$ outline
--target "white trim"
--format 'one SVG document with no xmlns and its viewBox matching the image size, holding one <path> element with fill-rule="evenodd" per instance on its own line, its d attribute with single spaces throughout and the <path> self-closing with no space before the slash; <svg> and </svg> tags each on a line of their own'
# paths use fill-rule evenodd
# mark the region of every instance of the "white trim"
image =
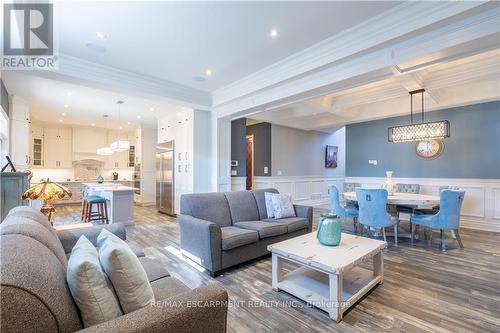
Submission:
<svg viewBox="0 0 500 333">
<path fill-rule="evenodd" d="M 344 181 L 344 177 L 337 177 L 315 176 L 302 177 L 298 176 L 294 177 L 287 177 L 279 176 L 271 177 L 259 176 L 254 178 L 254 189 L 275 188 L 282 193 L 290 193 L 292 196 L 292 200 L 296 203 L 314 206 L 328 203 L 328 187 L 332 185 L 341 186 Z"/>
<path fill-rule="evenodd" d="M 250 93 L 292 78 L 312 70 L 329 64 L 414 31 L 480 5 L 481 2 L 472 3 L 458 2 L 406 2 L 376 16 L 310 47 L 294 54 L 265 68 L 220 89 L 216 90 L 213 94 L 214 105 L 221 105 L 233 99 L 238 98 Z"/>
<path fill-rule="evenodd" d="M 246 181 L 247 177 L 231 177 L 231 191 L 242 191 L 246 190 Z"/>
<path fill-rule="evenodd" d="M 463 18 L 459 21 L 453 22 L 383 48 L 374 49 L 360 55 L 353 54 L 340 62 L 334 57 L 338 50 L 343 50 L 331 39 L 327 39 L 332 45 L 324 49 L 310 48 L 296 54 L 306 59 L 301 62 L 292 59 L 295 55 L 277 63 L 279 64 L 294 63 L 287 66 L 283 65 L 277 69 L 272 68 L 252 74 L 250 82 L 240 86 L 236 85 L 222 95 L 219 90 L 213 93 L 214 109 L 219 116 L 244 113 L 267 110 L 275 105 L 279 99 L 279 104 L 285 104 L 306 98 L 310 98 L 354 87 L 394 76 L 393 67 L 405 62 L 430 54 L 436 56 L 431 63 L 425 63 L 424 67 L 440 61 L 444 61 L 460 56 L 486 51 L 497 45 L 497 39 L 490 37 L 500 33 L 500 28 L 497 23 L 500 16 L 500 9 L 492 8 L 480 13 Z M 307 59 L 313 63 L 323 58 L 332 60 L 313 70 L 309 69 Z M 266 87 L 265 82 L 270 80 L 275 83 Z M 368 37 L 372 30 L 365 31 Z M 429 3 L 430 7 L 437 2 Z M 364 45 L 371 45 L 368 41 Z M 295 71 L 300 71 L 299 76 Z"/>
<path fill-rule="evenodd" d="M 77 81 L 76 83 L 90 86 L 95 88 L 96 84 L 105 87 L 121 88 L 132 92 L 163 97 L 173 102 L 182 104 L 185 106 L 201 109 L 205 109 L 210 108 L 212 101 L 212 97 L 210 93 L 169 81 L 116 68 L 92 62 L 64 54 L 59 54 L 59 68 L 57 72 L 43 71 L 36 71 L 32 73 L 44 77 L 56 76 L 59 79 L 67 81 Z"/>
<path fill-rule="evenodd" d="M 500 232 L 500 179 L 441 178 L 429 178 L 393 177 L 393 182 L 398 183 L 419 184 L 421 188 L 420 191 L 423 194 L 438 194 L 440 186 L 456 186 L 465 190 L 466 194 L 462 210 L 461 227 L 489 231 Z M 346 177 L 344 181 L 349 182 L 360 183 L 366 187 L 378 188 L 385 181 L 385 177 Z"/>
</svg>

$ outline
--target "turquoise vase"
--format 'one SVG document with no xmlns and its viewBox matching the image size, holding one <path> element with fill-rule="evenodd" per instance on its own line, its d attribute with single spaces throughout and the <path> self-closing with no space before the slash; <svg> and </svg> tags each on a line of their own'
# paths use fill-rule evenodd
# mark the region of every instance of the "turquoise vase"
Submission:
<svg viewBox="0 0 500 333">
<path fill-rule="evenodd" d="M 336 246 L 340 244 L 341 238 L 341 221 L 337 215 L 328 213 L 329 214 L 322 214 L 318 222 L 318 226 L 317 237 L 320 243 L 324 245 L 331 246 Z"/>
<path fill-rule="evenodd" d="M 97 183 L 101 184 L 102 183 L 104 182 L 104 179 L 101 175 L 97 177 Z"/>
</svg>

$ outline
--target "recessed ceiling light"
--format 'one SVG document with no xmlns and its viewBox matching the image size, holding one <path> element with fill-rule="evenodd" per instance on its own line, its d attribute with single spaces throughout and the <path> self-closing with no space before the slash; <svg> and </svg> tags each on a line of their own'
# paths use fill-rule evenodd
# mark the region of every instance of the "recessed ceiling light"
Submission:
<svg viewBox="0 0 500 333">
<path fill-rule="evenodd" d="M 91 126 L 94 127 L 95 125 L 95 123 L 91 123 Z"/>
<path fill-rule="evenodd" d="M 270 37 L 273 38 L 273 39 L 278 37 L 278 30 L 276 28 L 272 28 L 269 33 Z"/>
<path fill-rule="evenodd" d="M 72 92 L 68 92 L 67 95 L 67 96 L 71 97 L 69 96 L 72 96 Z"/>
<path fill-rule="evenodd" d="M 121 126 L 118 128 L 121 130 L 124 128 Z"/>
<path fill-rule="evenodd" d="M 61 113 L 62 116 L 66 116 L 66 113 L 62 112 L 64 113 Z"/>
<path fill-rule="evenodd" d="M 212 74 L 212 70 L 210 69 L 206 69 L 205 73 L 207 76 L 211 76 Z"/>
<path fill-rule="evenodd" d="M 94 51 L 95 52 L 102 53 L 106 52 L 106 47 L 103 46 L 95 43 L 89 42 L 87 44 L 86 42 L 86 47 L 90 50 Z"/>
<path fill-rule="evenodd" d="M 154 111 L 154 108 L 152 107 L 151 106 L 150 111 Z"/>
<path fill-rule="evenodd" d="M 107 35 L 102 32 L 97 32 L 96 35 L 97 38 L 103 40 L 107 38 Z"/>
<path fill-rule="evenodd" d="M 139 115 L 137 115 L 137 119 L 141 119 L 141 116 Z"/>
<path fill-rule="evenodd" d="M 127 125 L 131 125 L 131 122 L 127 122 Z"/>
<path fill-rule="evenodd" d="M 204 77 L 200 76 L 196 76 L 192 77 L 192 80 L 198 82 L 204 82 L 206 79 Z"/>
<path fill-rule="evenodd" d="M 65 103 L 64 108 L 68 108 L 69 106 L 70 105 L 66 104 Z"/>
<path fill-rule="evenodd" d="M 59 119 L 59 122 L 62 123 L 64 121 L 61 119 Z"/>
</svg>

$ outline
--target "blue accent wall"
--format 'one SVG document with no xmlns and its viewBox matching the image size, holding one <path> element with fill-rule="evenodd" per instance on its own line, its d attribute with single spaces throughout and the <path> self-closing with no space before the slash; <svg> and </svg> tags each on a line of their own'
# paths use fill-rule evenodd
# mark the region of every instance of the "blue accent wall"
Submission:
<svg viewBox="0 0 500 333">
<path fill-rule="evenodd" d="M 389 143 L 387 136 L 388 128 L 409 123 L 409 116 L 396 117 L 354 124 L 346 126 L 346 177 L 385 177 L 385 170 L 392 170 L 395 177 L 440 178 L 465 178 L 500 179 L 500 101 L 491 102 L 447 109 L 426 113 L 425 121 L 450 120 L 450 138 L 444 139 L 445 150 L 439 157 L 429 160 L 422 159 L 415 154 L 415 142 L 401 143 Z M 368 160 L 378 160 L 378 166 L 368 164 Z"/>
</svg>

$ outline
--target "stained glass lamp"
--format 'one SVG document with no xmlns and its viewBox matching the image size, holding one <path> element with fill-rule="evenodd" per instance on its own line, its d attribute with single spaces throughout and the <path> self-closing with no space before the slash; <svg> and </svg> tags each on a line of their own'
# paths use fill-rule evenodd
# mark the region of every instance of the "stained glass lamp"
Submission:
<svg viewBox="0 0 500 333">
<path fill-rule="evenodd" d="M 53 200 L 70 199 L 72 195 L 71 191 L 65 187 L 59 184 L 52 182 L 47 179 L 47 181 L 37 184 L 31 187 L 23 193 L 22 198 L 24 200 L 30 199 L 31 200 L 42 200 L 43 202 L 42 208 L 39 210 L 45 215 L 46 215 L 50 223 L 52 224 L 52 220 L 56 210 L 55 209 L 51 202 Z"/>
</svg>

